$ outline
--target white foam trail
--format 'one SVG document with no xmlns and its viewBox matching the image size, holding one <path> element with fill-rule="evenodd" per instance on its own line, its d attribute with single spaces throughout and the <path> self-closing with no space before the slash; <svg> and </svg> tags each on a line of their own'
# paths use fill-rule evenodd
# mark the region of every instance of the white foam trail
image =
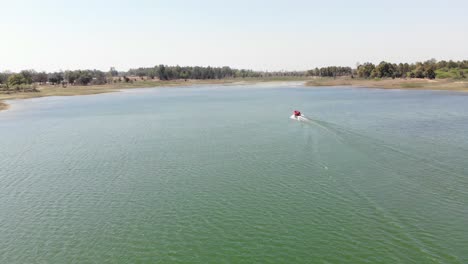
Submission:
<svg viewBox="0 0 468 264">
<path fill-rule="evenodd" d="M 291 117 L 290 118 L 298 121 L 306 123 L 315 125 L 323 129 L 332 134 L 338 139 L 341 141 L 345 140 L 341 137 L 334 131 L 319 123 L 319 120 L 315 120 L 302 115 L 297 117 L 295 115 L 291 115 Z"/>
</svg>

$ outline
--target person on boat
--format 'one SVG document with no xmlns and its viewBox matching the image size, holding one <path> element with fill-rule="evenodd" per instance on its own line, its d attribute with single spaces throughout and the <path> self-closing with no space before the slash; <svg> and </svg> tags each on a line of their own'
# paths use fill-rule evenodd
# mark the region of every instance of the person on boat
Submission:
<svg viewBox="0 0 468 264">
<path fill-rule="evenodd" d="M 294 111 L 294 116 L 297 117 L 301 116 L 301 112 L 297 110 Z"/>
</svg>

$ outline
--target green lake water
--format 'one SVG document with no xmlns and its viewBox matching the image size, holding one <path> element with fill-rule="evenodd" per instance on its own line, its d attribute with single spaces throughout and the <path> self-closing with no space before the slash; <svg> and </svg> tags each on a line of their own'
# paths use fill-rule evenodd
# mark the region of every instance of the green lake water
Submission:
<svg viewBox="0 0 468 264">
<path fill-rule="evenodd" d="M 468 93 L 340 88 L 304 88 L 298 83 L 277 83 L 246 86 L 206 86 L 179 88 L 130 90 L 118 93 L 73 97 L 52 97 L 11 102 L 13 109 L 0 113 L 0 263 L 468 263 Z M 301 110 L 312 122 L 298 122 L 288 118 L 295 109 Z"/>
</svg>

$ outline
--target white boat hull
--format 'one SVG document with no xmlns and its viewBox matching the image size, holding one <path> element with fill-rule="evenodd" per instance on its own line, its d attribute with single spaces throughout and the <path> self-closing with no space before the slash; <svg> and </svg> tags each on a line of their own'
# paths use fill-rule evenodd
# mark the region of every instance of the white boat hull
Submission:
<svg viewBox="0 0 468 264">
<path fill-rule="evenodd" d="M 308 121 L 308 119 L 302 115 L 298 116 L 292 115 L 289 117 L 294 120 L 301 121 Z"/>
</svg>

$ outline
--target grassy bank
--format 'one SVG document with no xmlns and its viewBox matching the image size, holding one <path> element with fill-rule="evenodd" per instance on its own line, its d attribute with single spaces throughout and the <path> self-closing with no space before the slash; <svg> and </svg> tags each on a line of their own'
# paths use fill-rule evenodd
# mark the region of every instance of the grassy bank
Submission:
<svg viewBox="0 0 468 264">
<path fill-rule="evenodd" d="M 422 79 L 398 79 L 400 78 L 392 79 L 361 79 L 346 77 L 341 78 L 317 78 L 307 81 L 306 86 L 343 86 L 364 87 L 373 88 L 396 89 L 415 89 L 438 90 L 463 91 L 468 91 L 468 81 L 464 81 L 447 79 L 438 79 L 434 80 Z"/>
</svg>

